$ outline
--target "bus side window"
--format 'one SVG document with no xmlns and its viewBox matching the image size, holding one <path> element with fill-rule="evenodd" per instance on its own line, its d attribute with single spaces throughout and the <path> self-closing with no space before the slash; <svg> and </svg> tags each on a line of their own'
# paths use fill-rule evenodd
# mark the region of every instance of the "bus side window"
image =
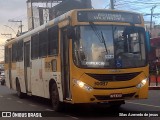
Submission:
<svg viewBox="0 0 160 120">
<path fill-rule="evenodd" d="M 48 29 L 48 55 L 57 55 L 58 53 L 58 26 L 53 26 L 53 27 Z"/>
<path fill-rule="evenodd" d="M 23 40 L 20 40 L 17 44 L 17 50 L 18 48 L 17 55 L 17 61 L 23 61 Z"/>
<path fill-rule="evenodd" d="M 45 30 L 39 33 L 39 57 L 43 57 L 47 56 L 48 40 L 48 37 L 47 30 Z"/>
<path fill-rule="evenodd" d="M 13 42 L 12 49 L 12 62 L 16 62 L 17 60 L 17 42 L 15 42 L 14 44 Z"/>
<path fill-rule="evenodd" d="M 9 55 L 8 50 L 8 46 L 6 46 L 5 49 L 5 63 L 8 63 L 9 59 L 8 61 Z"/>
<path fill-rule="evenodd" d="M 31 39 L 31 58 L 33 59 L 37 59 L 39 55 L 39 38 L 38 34 L 36 34 L 32 36 Z"/>
</svg>

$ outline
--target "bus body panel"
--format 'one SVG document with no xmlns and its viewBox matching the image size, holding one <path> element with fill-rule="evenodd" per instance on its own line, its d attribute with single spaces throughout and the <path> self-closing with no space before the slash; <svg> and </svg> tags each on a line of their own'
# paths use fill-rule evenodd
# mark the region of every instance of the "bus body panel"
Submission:
<svg viewBox="0 0 160 120">
<path fill-rule="evenodd" d="M 148 81 L 147 82 L 142 88 L 138 88 L 136 87 L 142 80 L 147 78 L 148 79 L 148 66 L 139 68 L 125 69 L 119 69 L 114 71 L 114 69 L 107 70 L 107 69 L 102 70 L 90 69 L 82 69 L 78 68 L 72 64 L 73 66 L 71 67 L 72 71 L 71 74 L 72 76 L 71 81 L 72 99 L 73 99 L 72 103 L 88 103 L 92 102 L 93 103 L 100 102 L 104 101 L 102 102 L 114 101 L 110 97 L 111 94 L 122 94 L 122 96 L 127 96 L 128 94 L 128 97 L 124 97 L 123 100 L 136 99 L 147 99 L 148 97 L 148 92 L 144 92 L 147 91 L 148 91 Z M 92 74 L 104 75 L 105 74 L 118 74 L 135 73 L 138 72 L 140 73 L 137 76 L 130 80 L 122 81 L 107 81 L 105 82 L 97 80 L 87 74 L 87 73 Z M 81 88 L 74 83 L 74 80 L 79 80 L 85 83 L 93 88 L 93 90 L 92 91 L 88 91 Z M 119 99 L 115 98 L 114 100 L 121 100 L 123 99 Z M 98 96 L 97 98 L 94 96 Z M 95 100 L 90 100 L 93 99 Z"/>
<path fill-rule="evenodd" d="M 15 86 L 16 84 L 16 77 L 19 81 L 21 86 L 21 91 L 24 93 L 26 93 L 26 87 L 24 73 L 24 62 L 23 61 L 21 62 L 17 62 L 17 76 L 15 76 L 14 80 L 15 78 Z"/>
<path fill-rule="evenodd" d="M 42 59 L 35 59 L 37 60 L 32 60 L 32 64 L 31 75 L 31 82 L 32 88 L 31 86 L 32 94 L 32 95 L 36 95 L 39 96 L 44 97 L 44 88 L 43 84 L 42 69 Z"/>
<path fill-rule="evenodd" d="M 115 100 L 113 101 L 125 100 L 142 99 L 147 99 L 148 97 L 148 93 L 143 92 L 148 90 L 148 82 L 145 86 L 140 89 L 138 89 L 135 87 L 131 88 L 119 89 L 105 90 L 107 89 L 102 90 L 104 89 L 101 89 L 97 90 L 99 89 L 94 90 L 91 92 L 86 92 L 86 91 L 82 89 L 77 86 L 73 86 L 73 101 L 71 102 L 76 103 L 92 103 L 107 102 L 111 101 Z M 126 97 L 120 98 L 116 98 L 112 99 L 110 96 L 113 94 L 123 94 L 121 95 Z"/>
</svg>

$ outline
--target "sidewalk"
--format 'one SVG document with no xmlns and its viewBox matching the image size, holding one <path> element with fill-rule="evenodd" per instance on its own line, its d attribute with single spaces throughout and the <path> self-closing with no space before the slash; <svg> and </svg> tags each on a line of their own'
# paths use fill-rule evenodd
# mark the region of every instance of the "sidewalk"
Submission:
<svg viewBox="0 0 160 120">
<path fill-rule="evenodd" d="M 160 90 L 160 75 L 156 76 L 157 75 L 150 75 L 149 84 L 150 82 L 149 86 L 149 90 Z"/>
</svg>

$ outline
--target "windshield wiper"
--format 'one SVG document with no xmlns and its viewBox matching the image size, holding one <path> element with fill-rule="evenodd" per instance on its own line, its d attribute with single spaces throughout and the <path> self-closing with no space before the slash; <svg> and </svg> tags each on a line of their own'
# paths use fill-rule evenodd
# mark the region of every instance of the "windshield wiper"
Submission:
<svg viewBox="0 0 160 120">
<path fill-rule="evenodd" d="M 92 29 L 95 33 L 100 42 L 104 44 L 105 50 L 108 55 L 108 52 L 106 44 L 103 33 L 102 31 L 98 31 L 98 30 L 93 22 L 89 22 L 90 25 Z"/>
<path fill-rule="evenodd" d="M 108 52 L 105 40 L 103 34 L 102 30 L 101 32 L 102 42 L 104 44 L 107 55 L 108 53 Z"/>
</svg>

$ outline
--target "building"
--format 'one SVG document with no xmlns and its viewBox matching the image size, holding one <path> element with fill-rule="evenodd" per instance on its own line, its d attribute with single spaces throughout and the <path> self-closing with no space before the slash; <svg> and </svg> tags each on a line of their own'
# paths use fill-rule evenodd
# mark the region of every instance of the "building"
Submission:
<svg viewBox="0 0 160 120">
<path fill-rule="evenodd" d="M 91 0 L 27 0 L 27 6 L 28 22 L 28 29 L 30 30 L 35 28 L 43 24 L 48 22 L 48 21 L 53 19 L 63 14 L 68 11 L 72 10 L 73 9 L 85 9 L 92 8 L 92 5 Z M 42 3 L 44 6 L 43 6 L 41 5 Z M 44 4 L 44 3 L 46 4 L 45 6 Z M 33 4 L 34 2 L 34 6 Z M 40 2 L 41 4 L 39 4 Z"/>
<path fill-rule="evenodd" d="M 146 21 L 144 22 L 145 28 L 146 31 L 150 31 L 150 26 L 151 22 L 150 21 Z M 155 22 L 152 22 L 151 30 L 152 29 L 153 29 L 155 25 Z"/>
<path fill-rule="evenodd" d="M 151 38 L 156 38 L 160 36 L 160 25 L 155 25 L 153 29 L 151 29 Z"/>
</svg>

